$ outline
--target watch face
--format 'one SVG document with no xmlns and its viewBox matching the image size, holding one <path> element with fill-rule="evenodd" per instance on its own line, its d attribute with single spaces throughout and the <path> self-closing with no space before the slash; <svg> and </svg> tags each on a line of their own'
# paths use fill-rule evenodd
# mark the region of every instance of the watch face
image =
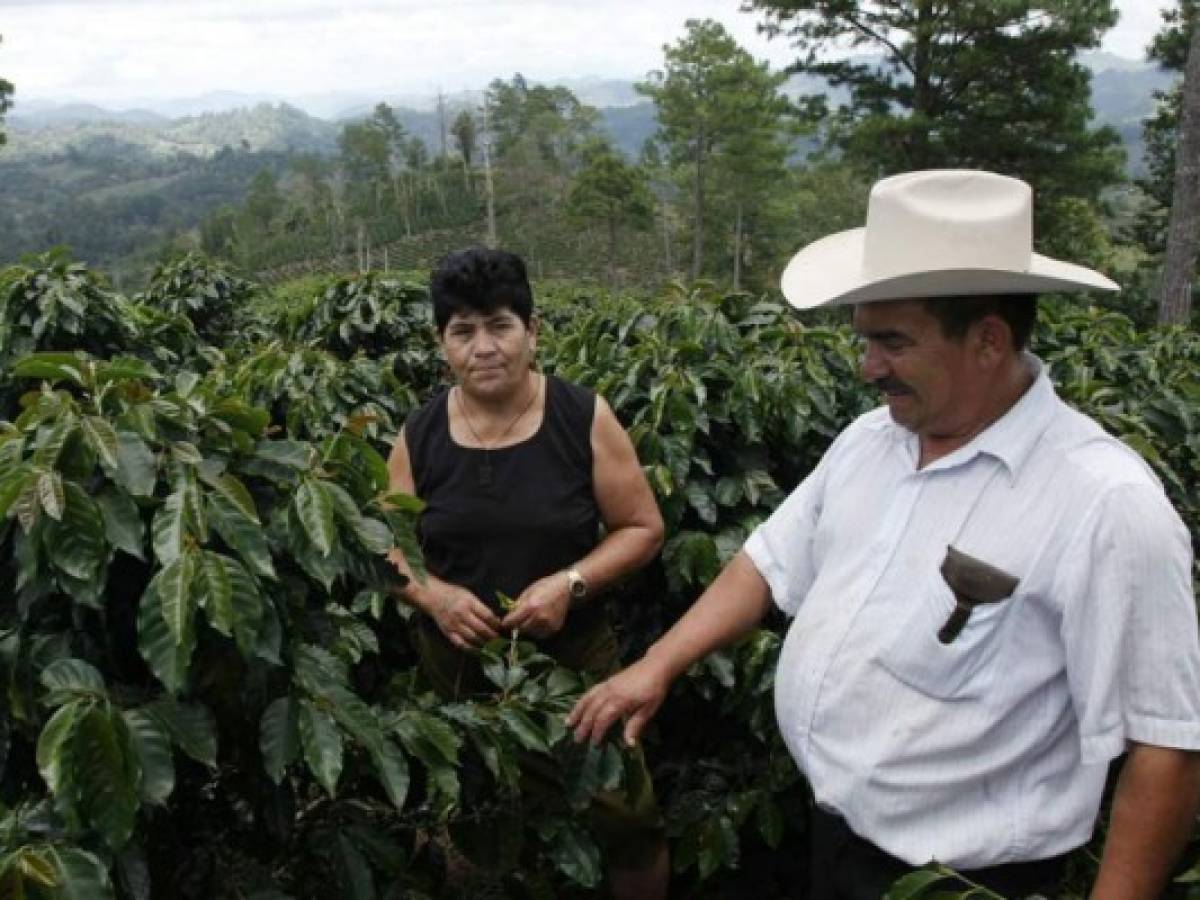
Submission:
<svg viewBox="0 0 1200 900">
<path fill-rule="evenodd" d="M 579 599 L 583 598 L 586 594 L 587 590 L 587 585 L 583 578 L 576 572 L 568 572 L 569 592 L 572 598 Z"/>
</svg>

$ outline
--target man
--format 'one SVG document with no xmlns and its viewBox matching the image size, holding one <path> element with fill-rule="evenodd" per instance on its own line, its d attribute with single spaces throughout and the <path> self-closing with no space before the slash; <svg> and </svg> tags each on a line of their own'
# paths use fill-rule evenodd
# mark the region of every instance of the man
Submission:
<svg viewBox="0 0 1200 900">
<path fill-rule="evenodd" d="M 872 189 L 866 227 L 828 237 L 801 250 L 783 273 L 783 293 L 799 309 L 852 303 L 854 327 L 864 340 L 863 376 L 885 394 L 887 405 L 860 418 L 839 435 L 819 465 L 759 529 L 684 617 L 635 664 L 585 694 L 567 720 L 580 740 L 598 740 L 619 719 L 633 744 L 677 677 L 697 660 L 755 627 L 772 601 L 792 617 L 776 675 L 776 711 L 782 735 L 814 790 L 811 898 L 877 898 L 908 869 L 934 858 L 1009 896 L 1052 891 L 1069 852 L 1089 840 L 1110 761 L 1126 752 L 1094 898 L 1156 898 L 1194 823 L 1200 795 L 1200 667 L 1189 536 L 1151 471 L 1133 452 L 1058 399 L 1040 362 L 1025 350 L 1039 292 L 1117 288 L 1097 272 L 1032 253 L 1031 190 L 1019 180 L 975 171 L 929 171 L 887 178 Z"/>
</svg>

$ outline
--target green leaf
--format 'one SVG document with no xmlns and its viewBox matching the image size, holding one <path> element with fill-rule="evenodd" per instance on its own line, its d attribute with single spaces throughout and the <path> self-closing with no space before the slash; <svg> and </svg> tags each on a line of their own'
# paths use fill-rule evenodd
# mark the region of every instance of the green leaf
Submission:
<svg viewBox="0 0 1200 900">
<path fill-rule="evenodd" d="M 32 475 L 26 467 L 21 467 L 13 470 L 0 480 L 0 519 L 6 518 L 11 508 L 23 492 L 27 491 L 32 481 Z"/>
<path fill-rule="evenodd" d="M 331 685 L 323 693 L 321 698 L 337 722 L 369 751 L 381 745 L 384 739 L 377 717 L 368 705 L 351 691 L 341 685 Z"/>
<path fill-rule="evenodd" d="M 225 557 L 209 551 L 199 551 L 199 581 L 198 605 L 205 610 L 209 621 L 215 630 L 226 636 L 232 636 L 234 627 L 233 590 L 229 572 L 225 564 Z"/>
<path fill-rule="evenodd" d="M 602 875 L 600 851 L 595 842 L 583 827 L 575 821 L 559 818 L 545 819 L 538 824 L 539 835 L 547 846 L 551 858 L 558 870 L 574 882 L 586 888 L 594 888 L 599 885 Z"/>
<path fill-rule="evenodd" d="M 739 847 L 737 833 L 733 823 L 726 814 L 710 815 L 700 828 L 698 866 L 700 879 L 706 879 L 720 868 L 736 866 Z"/>
<path fill-rule="evenodd" d="M 62 795 L 73 765 L 70 749 L 74 729 L 86 704 L 68 703 L 57 710 L 43 728 L 39 737 L 36 750 L 36 762 L 42 778 L 54 796 Z"/>
<path fill-rule="evenodd" d="M 275 784 L 281 783 L 287 767 L 297 758 L 300 748 L 298 717 L 298 703 L 289 695 L 275 699 L 265 710 L 260 723 L 260 746 L 265 771 Z"/>
<path fill-rule="evenodd" d="M 75 730 L 72 748 L 79 784 L 78 808 L 84 821 L 95 827 L 110 848 L 117 851 L 125 845 L 132 833 L 138 804 L 136 785 L 136 760 L 130 757 L 129 743 L 123 719 L 94 705 L 83 714 Z"/>
<path fill-rule="evenodd" d="M 39 352 L 30 354 L 15 363 L 10 371 L 17 378 L 33 378 L 54 381 L 66 378 L 78 385 L 83 385 L 82 371 L 88 360 L 86 353 L 76 352 Z"/>
<path fill-rule="evenodd" d="M 59 472 L 51 470 L 42 472 L 38 475 L 36 482 L 37 495 L 41 506 L 48 516 L 55 520 L 61 520 L 65 510 L 65 495 L 62 477 Z"/>
<path fill-rule="evenodd" d="M 55 661 L 42 670 L 40 681 L 48 691 L 47 702 L 51 705 L 56 706 L 78 699 L 106 699 L 108 695 L 104 679 L 101 673 L 89 663 L 74 657 Z"/>
<path fill-rule="evenodd" d="M 404 712 L 396 723 L 396 730 L 411 754 L 418 756 L 431 765 L 442 764 L 450 766 L 458 766 L 462 741 L 457 731 L 448 723 L 433 715 L 417 710 L 412 710 Z"/>
<path fill-rule="evenodd" d="M 140 776 L 138 791 L 140 798 L 148 804 L 163 805 L 174 789 L 175 773 L 169 737 L 154 716 L 142 709 L 129 709 L 122 712 L 139 764 Z"/>
<path fill-rule="evenodd" d="M 253 497 L 242 481 L 230 474 L 226 473 L 215 478 L 209 479 L 208 483 L 215 492 L 227 501 L 247 519 L 255 524 L 262 525 Z"/>
<path fill-rule="evenodd" d="M 544 737 L 536 725 L 525 712 L 514 707 L 506 706 L 499 709 L 499 717 L 504 723 L 509 731 L 525 749 L 535 752 L 545 754 L 549 753 L 549 748 Z"/>
<path fill-rule="evenodd" d="M 104 522 L 105 536 L 110 545 L 140 560 L 145 561 L 145 524 L 136 503 L 124 492 L 110 487 L 103 490 L 95 498 Z"/>
<path fill-rule="evenodd" d="M 334 517 L 334 505 L 332 497 L 325 484 L 315 479 L 305 478 L 301 483 L 295 499 L 295 508 L 306 533 L 313 544 L 325 557 L 329 555 L 337 538 Z"/>
<path fill-rule="evenodd" d="M 694 509 L 705 524 L 712 525 L 717 522 L 718 514 L 717 504 L 706 486 L 695 482 L 689 482 L 685 489 L 685 496 L 690 506 Z"/>
<path fill-rule="evenodd" d="M 342 896 L 348 900 L 376 900 L 376 893 L 374 881 L 369 864 L 364 856 L 344 834 L 337 834 L 336 843 L 341 871 L 344 876 L 341 880 Z"/>
<path fill-rule="evenodd" d="M 106 561 L 107 551 L 104 520 L 100 508 L 79 485 L 69 482 L 64 486 L 65 506 L 61 521 L 49 521 L 43 533 L 43 541 L 50 559 L 58 569 L 77 579 L 91 579 L 97 577 L 97 571 Z"/>
<path fill-rule="evenodd" d="M 136 434 L 128 431 L 117 431 L 117 468 L 113 475 L 115 481 L 134 497 L 149 497 L 153 494 L 157 480 L 157 460 L 145 442 Z"/>
<path fill-rule="evenodd" d="M 338 484 L 331 482 L 321 482 L 330 498 L 337 518 L 347 526 L 370 553 L 383 554 L 390 550 L 393 545 L 391 529 L 377 520 L 363 516 L 357 504 L 348 492 Z"/>
<path fill-rule="evenodd" d="M 186 516 L 186 506 L 183 486 L 181 486 L 165 498 L 162 505 L 155 514 L 151 526 L 152 540 L 155 554 L 161 564 L 167 566 L 177 561 L 184 548 L 187 535 Z"/>
<path fill-rule="evenodd" d="M 371 757 L 379 780 L 389 798 L 397 810 L 402 810 L 408 793 L 410 778 L 407 758 L 392 742 L 385 739 L 380 745 L 371 751 Z"/>
<path fill-rule="evenodd" d="M 97 381 L 102 383 L 111 381 L 130 380 L 155 380 L 161 377 L 159 373 L 144 361 L 135 357 L 118 357 L 106 362 L 99 362 L 97 370 Z"/>
<path fill-rule="evenodd" d="M 191 659 L 195 646 L 194 631 L 189 630 L 182 643 L 176 642 L 168 626 L 157 584 L 157 579 L 152 579 L 143 594 L 138 609 L 138 648 L 142 656 L 161 683 L 173 694 L 181 692 L 186 684 Z"/>
<path fill-rule="evenodd" d="M 232 426 L 253 436 L 260 436 L 270 423 L 270 414 L 265 410 L 250 406 L 236 399 L 226 398 L 216 402 L 211 411 L 212 416 L 225 422 Z"/>
<path fill-rule="evenodd" d="M 44 854 L 44 847 L 26 845 L 20 848 L 8 857 L 0 857 L 0 879 L 7 873 L 19 874 L 24 879 L 40 887 L 55 888 L 58 882 L 58 876 L 54 863 Z M 0 898 L 13 896 L 5 893 L 5 884 L 0 880 Z M 18 880 L 17 897 L 22 896 Z"/>
<path fill-rule="evenodd" d="M 300 703 L 299 720 L 299 730 L 305 759 L 310 769 L 331 797 L 336 796 L 336 790 L 343 763 L 343 742 L 342 737 L 332 717 L 310 701 L 304 700 Z"/>
<path fill-rule="evenodd" d="M 119 443 L 117 433 L 107 420 L 99 416 L 87 416 L 81 420 L 82 430 L 89 444 L 96 453 L 105 469 L 110 472 L 115 472 L 119 467 Z"/>
<path fill-rule="evenodd" d="M 778 805 L 769 794 L 765 794 L 758 804 L 756 810 L 756 819 L 759 832 L 767 846 L 777 850 L 783 839 L 785 825 L 783 815 Z"/>
<path fill-rule="evenodd" d="M 182 553 L 154 577 L 161 602 L 162 613 L 176 645 L 182 645 L 194 631 L 194 621 L 197 599 L 193 584 L 196 567 L 196 552 L 188 550 Z"/>
<path fill-rule="evenodd" d="M 312 465 L 315 458 L 315 451 L 309 443 L 287 440 L 265 440 L 259 442 L 255 449 L 255 456 L 269 462 L 301 470 L 308 470 Z"/>
<path fill-rule="evenodd" d="M 217 768 L 218 744 L 216 726 L 212 713 L 202 704 L 186 704 L 165 697 L 144 708 L 168 733 L 175 744 L 193 759 L 211 768 Z"/>
<path fill-rule="evenodd" d="M 422 512 L 426 504 L 420 498 L 406 493 L 394 492 L 386 495 L 379 500 L 383 505 L 399 511 L 415 514 Z"/>
<path fill-rule="evenodd" d="M 55 900 L 113 900 L 114 894 L 106 866 L 93 854 L 74 847 L 50 845 L 45 850 L 53 862 L 58 873 L 59 895 Z"/>
<path fill-rule="evenodd" d="M 902 877 L 892 884 L 888 891 L 884 896 L 885 900 L 913 900 L 927 893 L 932 886 L 946 879 L 942 872 L 926 869 L 922 869 L 910 873 Z"/>
<path fill-rule="evenodd" d="M 208 498 L 210 516 L 214 527 L 224 542 L 238 553 L 255 574 L 274 579 L 276 575 L 267 541 L 262 526 L 246 516 L 242 510 L 227 497 L 219 493 L 209 493 Z"/>
</svg>

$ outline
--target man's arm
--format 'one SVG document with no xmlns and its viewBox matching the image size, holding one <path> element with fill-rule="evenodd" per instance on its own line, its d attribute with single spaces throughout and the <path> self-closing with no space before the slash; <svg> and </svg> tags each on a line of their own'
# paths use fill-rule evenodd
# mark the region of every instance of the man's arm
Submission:
<svg viewBox="0 0 1200 900">
<path fill-rule="evenodd" d="M 1092 900 L 1153 900 L 1161 895 L 1172 867 L 1194 829 L 1200 804 L 1200 752 L 1173 749 L 1144 744 L 1133 744 L 1121 772 L 1113 801 L 1110 824 Z"/>
<path fill-rule="evenodd" d="M 683 617 L 649 649 L 641 660 L 586 692 L 567 717 L 568 727 L 574 728 L 576 740 L 598 743 L 618 719 L 625 719 L 624 740 L 628 745 L 635 745 L 645 725 L 661 705 L 671 683 L 694 663 L 712 651 L 732 642 L 747 633 L 761 621 L 770 603 L 770 588 L 744 550 L 738 553 Z"/>
</svg>

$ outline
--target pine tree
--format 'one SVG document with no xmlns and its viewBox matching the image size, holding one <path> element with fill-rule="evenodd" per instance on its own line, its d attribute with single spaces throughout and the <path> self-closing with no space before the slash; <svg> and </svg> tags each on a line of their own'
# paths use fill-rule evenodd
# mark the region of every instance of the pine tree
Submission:
<svg viewBox="0 0 1200 900">
<path fill-rule="evenodd" d="M 873 176 L 933 167 L 983 168 L 1024 178 L 1033 185 L 1038 203 L 1038 236 L 1051 246 L 1067 197 L 1097 201 L 1102 188 L 1121 179 L 1122 153 L 1115 130 L 1090 127 L 1090 74 L 1075 59 L 1079 51 L 1096 46 L 1117 17 L 1109 0 L 755 0 L 750 4 L 767 15 L 767 31 L 791 39 L 801 55 L 794 70 L 825 76 L 833 86 L 849 88 L 851 101 L 831 119 L 830 140 L 850 160 L 863 166 Z M 847 48 L 878 57 L 829 59 L 826 51 Z"/>
<path fill-rule="evenodd" d="M 714 20 L 688 20 L 686 34 L 674 45 L 664 47 L 665 65 L 636 88 L 656 103 L 660 141 L 666 148 L 672 165 L 687 172 L 690 188 L 692 243 L 691 277 L 699 277 L 705 265 L 705 238 L 710 218 L 709 199 L 722 175 L 734 205 L 746 208 L 750 185 L 762 183 L 761 163 L 772 160 L 766 167 L 779 175 L 786 152 L 783 141 L 790 104 L 778 93 L 785 76 L 771 73 L 765 63 L 758 63 Z"/>
<path fill-rule="evenodd" d="M 12 97 L 14 90 L 12 83 L 0 77 L 0 125 L 2 125 L 4 120 L 4 114 L 12 107 Z M 0 129 L 0 147 L 7 141 L 5 133 Z"/>
</svg>

